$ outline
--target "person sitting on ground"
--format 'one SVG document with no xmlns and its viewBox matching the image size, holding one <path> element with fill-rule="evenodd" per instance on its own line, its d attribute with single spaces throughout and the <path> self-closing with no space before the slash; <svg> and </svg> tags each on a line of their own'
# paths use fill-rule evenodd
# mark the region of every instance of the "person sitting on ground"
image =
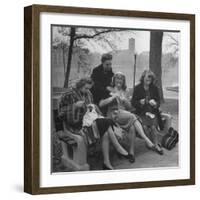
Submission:
<svg viewBox="0 0 200 200">
<path fill-rule="evenodd" d="M 93 84 L 93 81 L 89 78 L 82 78 L 76 83 L 75 87 L 70 88 L 69 91 L 64 94 L 61 99 L 60 103 L 59 114 L 62 119 L 64 122 L 66 128 L 70 131 L 76 134 L 82 135 L 83 133 L 82 128 L 83 122 L 83 118 L 87 110 L 87 105 L 92 104 L 93 104 L 93 98 L 91 93 L 90 90 Z M 102 148 L 104 159 L 103 169 L 113 169 L 113 168 L 110 162 L 109 155 L 109 146 L 110 142 L 114 145 L 115 149 L 121 154 L 123 155 L 127 155 L 128 154 L 126 150 L 121 146 L 116 138 L 114 132 L 113 133 L 113 128 L 114 122 L 110 119 L 104 118 L 96 121 L 97 125 L 97 127 L 99 130 L 102 141 Z M 101 128 L 104 127 L 103 129 Z"/>
</svg>

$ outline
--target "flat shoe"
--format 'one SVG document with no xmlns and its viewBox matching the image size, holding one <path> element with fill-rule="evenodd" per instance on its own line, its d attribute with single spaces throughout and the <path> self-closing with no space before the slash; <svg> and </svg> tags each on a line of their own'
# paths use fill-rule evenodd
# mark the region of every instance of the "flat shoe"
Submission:
<svg viewBox="0 0 200 200">
<path fill-rule="evenodd" d="M 135 161 L 135 156 L 131 154 L 127 154 L 129 155 L 123 156 L 128 159 L 130 163 L 134 163 Z"/>
<path fill-rule="evenodd" d="M 160 155 L 163 155 L 164 153 L 162 149 L 158 149 L 155 145 L 154 147 L 153 145 L 152 150 L 156 152 Z"/>
<path fill-rule="evenodd" d="M 104 164 L 103 163 L 102 169 L 105 170 L 114 170 L 108 167 Z"/>
<path fill-rule="evenodd" d="M 146 144 L 146 148 L 150 150 L 153 150 L 155 147 L 155 145 L 151 146 L 151 147 Z"/>
</svg>

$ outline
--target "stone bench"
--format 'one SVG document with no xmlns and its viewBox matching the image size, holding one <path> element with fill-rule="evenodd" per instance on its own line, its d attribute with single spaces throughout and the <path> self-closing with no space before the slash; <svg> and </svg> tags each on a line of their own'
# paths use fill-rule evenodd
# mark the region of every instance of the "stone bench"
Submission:
<svg viewBox="0 0 200 200">
<path fill-rule="evenodd" d="M 58 114 L 59 102 L 62 95 L 62 93 L 57 93 L 59 94 L 54 95 L 52 101 L 53 99 L 53 109 L 52 113 L 53 117 L 52 118 L 53 130 L 52 134 L 56 134 L 57 135 L 59 140 L 62 147 L 62 150 L 61 161 L 64 166 L 71 169 L 74 171 L 89 170 L 89 166 L 87 162 L 87 150 L 83 137 L 80 135 L 73 133 L 66 128 L 61 120 L 59 119 Z"/>
<path fill-rule="evenodd" d="M 83 137 L 82 136 L 72 132 L 68 130 L 60 120 L 58 117 L 58 114 L 59 102 L 62 95 L 68 89 L 64 89 L 64 92 L 58 91 L 53 97 L 53 111 L 52 116 L 53 114 L 54 133 L 52 134 L 57 134 L 62 147 L 62 152 L 61 161 L 63 165 L 73 170 L 74 171 L 89 170 L 90 168 L 88 163 L 87 162 L 87 148 Z M 164 133 L 168 130 L 169 126 L 171 126 L 171 116 L 168 114 L 162 113 L 162 117 L 167 119 L 167 124 L 165 124 L 165 127 L 163 131 L 160 131 L 160 138 L 162 137 Z"/>
</svg>

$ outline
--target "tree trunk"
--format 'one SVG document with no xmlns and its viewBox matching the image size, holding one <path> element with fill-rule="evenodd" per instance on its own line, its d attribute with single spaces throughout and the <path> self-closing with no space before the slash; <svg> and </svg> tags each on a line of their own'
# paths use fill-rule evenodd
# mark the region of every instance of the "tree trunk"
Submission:
<svg viewBox="0 0 200 200">
<path fill-rule="evenodd" d="M 161 102 L 165 101 L 164 100 L 162 85 L 162 68 L 161 64 L 162 60 L 162 46 L 163 32 L 161 31 L 151 31 L 150 38 L 150 55 L 149 66 L 151 71 L 155 74 L 156 78 L 156 85 L 158 86 L 160 95 Z"/>
<path fill-rule="evenodd" d="M 70 43 L 68 52 L 67 67 L 65 75 L 64 87 L 67 88 L 68 86 L 69 79 L 71 67 L 71 62 L 72 58 L 73 48 L 74 39 L 76 32 L 75 27 L 71 27 L 70 38 Z"/>
<path fill-rule="evenodd" d="M 65 74 L 66 70 L 66 66 L 65 53 L 65 48 L 63 44 L 62 48 L 62 52 L 63 60 L 64 74 Z"/>
</svg>

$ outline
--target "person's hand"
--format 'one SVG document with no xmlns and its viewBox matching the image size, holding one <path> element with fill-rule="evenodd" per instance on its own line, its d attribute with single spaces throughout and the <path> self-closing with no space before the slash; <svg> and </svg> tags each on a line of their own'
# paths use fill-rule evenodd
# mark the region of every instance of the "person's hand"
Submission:
<svg viewBox="0 0 200 200">
<path fill-rule="evenodd" d="M 120 97 L 120 101 L 124 104 L 126 104 L 130 101 L 128 99 L 124 97 Z"/>
<path fill-rule="evenodd" d="M 121 96 L 120 99 L 122 101 L 126 101 L 127 100 L 125 96 Z"/>
<path fill-rule="evenodd" d="M 113 88 L 111 86 L 107 86 L 106 89 L 111 92 L 113 92 Z"/>
<path fill-rule="evenodd" d="M 118 97 L 117 95 L 112 95 L 111 99 L 112 101 L 116 99 L 117 101 Z"/>
<path fill-rule="evenodd" d="M 75 106 L 79 108 L 82 107 L 83 107 L 84 103 L 84 101 L 77 101 L 75 104 Z"/>
<path fill-rule="evenodd" d="M 157 104 L 155 100 L 153 99 L 152 98 L 149 102 L 150 105 L 152 106 L 156 106 Z"/>
<path fill-rule="evenodd" d="M 118 93 L 111 93 L 111 95 L 113 99 L 118 98 L 119 98 L 119 97 Z"/>
<path fill-rule="evenodd" d="M 140 102 L 141 105 L 144 105 L 145 103 L 145 99 L 141 99 Z"/>
</svg>

